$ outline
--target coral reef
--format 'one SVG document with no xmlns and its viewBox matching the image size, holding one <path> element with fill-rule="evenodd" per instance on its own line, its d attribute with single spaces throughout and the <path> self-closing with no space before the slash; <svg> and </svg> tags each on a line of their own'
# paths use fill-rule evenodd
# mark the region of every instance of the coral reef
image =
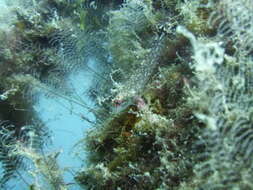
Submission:
<svg viewBox="0 0 253 190">
<path fill-rule="evenodd" d="M 96 118 L 93 128 L 81 139 L 77 139 L 79 148 L 88 154 L 83 166 L 75 175 L 76 182 L 84 189 L 134 189 L 139 190 L 170 189 L 252 189 L 252 142 L 252 87 L 253 81 L 252 58 L 252 10 L 253 0 L 202 0 L 198 1 L 162 0 L 127 0 L 123 1 L 109 0 L 65 0 L 27 1 L 22 2 L 30 4 L 27 8 L 19 2 L 20 9 L 5 13 L 16 15 L 11 19 L 2 20 L 7 17 L 0 17 L 0 40 L 0 121 L 0 160 L 4 169 L 3 184 L 7 182 L 24 164 L 23 159 L 28 159 L 33 167 L 32 175 L 34 182 L 28 185 L 30 189 L 69 189 L 68 185 L 63 181 L 61 168 L 57 164 L 57 153 L 48 155 L 43 152 L 43 144 L 47 139 L 46 126 L 40 123 L 33 109 L 37 91 L 35 89 L 82 106 L 89 112 L 93 112 Z M 95 108 L 70 95 L 65 75 L 83 67 L 97 76 L 93 86 L 87 93 L 95 103 Z M 88 60 L 91 56 L 100 63 L 96 71 L 88 65 Z M 81 119 L 90 120 L 83 115 Z"/>
</svg>

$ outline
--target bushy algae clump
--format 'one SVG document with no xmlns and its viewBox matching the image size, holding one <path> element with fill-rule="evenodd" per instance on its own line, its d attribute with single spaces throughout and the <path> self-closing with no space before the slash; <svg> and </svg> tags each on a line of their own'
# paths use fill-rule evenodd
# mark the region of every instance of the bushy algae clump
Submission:
<svg viewBox="0 0 253 190">
<path fill-rule="evenodd" d="M 77 180 L 90 189 L 230 189 L 234 188 L 245 189 L 252 189 L 252 183 L 250 182 L 252 158 L 251 98 L 252 71 L 251 67 L 252 57 L 252 51 L 250 43 L 245 44 L 239 39 L 251 41 L 252 16 L 250 12 L 252 1 L 188 1 L 184 2 L 162 1 L 135 1 L 126 1 L 122 8 L 112 13 L 109 25 L 109 31 L 117 41 L 109 40 L 109 46 L 112 50 L 112 58 L 116 61 L 114 65 L 122 73 L 123 77 L 114 81 L 115 87 L 112 95 L 115 108 L 108 120 L 103 123 L 86 137 L 86 145 L 91 153 L 89 159 L 91 166 L 78 173 Z M 129 76 L 124 78 L 124 69 L 128 70 Z M 228 35 L 236 36 L 233 40 L 228 40 Z M 185 25 L 191 32 L 179 26 Z M 132 15 L 136 15 L 137 20 L 132 19 Z M 238 13 L 245 9 L 244 15 Z M 122 30 L 122 37 L 117 32 Z M 136 27 L 135 22 L 142 26 Z M 168 15 L 173 18 L 168 19 Z"/>
<path fill-rule="evenodd" d="M 186 39 L 174 32 L 176 23 L 171 23 L 167 15 L 182 17 L 179 11 L 171 11 L 171 6 L 176 6 L 176 2 L 172 3 L 145 1 L 126 1 L 119 10 L 112 11 L 108 28 L 109 39 L 108 44 L 111 54 L 115 71 L 111 75 L 113 87 L 109 98 L 112 107 L 110 116 L 106 119 L 85 137 L 85 146 L 90 153 L 89 160 L 90 166 L 79 173 L 76 178 L 79 183 L 90 189 L 135 189 L 151 189 L 172 187 L 178 187 L 181 182 L 189 180 L 193 173 L 192 166 L 194 162 L 194 156 L 191 152 L 192 142 L 197 138 L 198 122 L 194 118 L 191 105 L 187 103 L 186 98 L 185 88 L 193 74 L 191 70 L 186 64 L 190 57 L 187 47 L 189 43 Z"/>
<path fill-rule="evenodd" d="M 120 108 L 107 120 L 95 131 L 90 133 L 86 138 L 87 144 L 87 148 L 91 153 L 90 158 L 91 166 L 86 169 L 77 176 L 77 180 L 89 188 L 101 189 L 99 188 L 112 189 L 119 187 L 127 190 L 130 185 L 132 189 L 153 189 L 167 185 L 172 187 L 179 185 L 182 179 L 186 178 L 192 175 L 191 166 L 191 161 L 184 157 L 189 153 L 190 155 L 191 139 L 196 138 L 194 132 L 191 126 L 194 122 L 190 105 L 185 102 L 183 90 L 183 78 L 180 72 L 181 66 L 171 66 L 160 72 L 160 81 L 155 77 L 146 89 L 141 97 L 135 97 Z M 181 96 L 174 97 L 173 93 L 181 94 Z M 157 82 L 161 83 L 159 87 L 155 86 Z M 173 91 L 177 88 L 177 92 Z M 173 104 L 169 102 L 173 100 Z"/>
</svg>

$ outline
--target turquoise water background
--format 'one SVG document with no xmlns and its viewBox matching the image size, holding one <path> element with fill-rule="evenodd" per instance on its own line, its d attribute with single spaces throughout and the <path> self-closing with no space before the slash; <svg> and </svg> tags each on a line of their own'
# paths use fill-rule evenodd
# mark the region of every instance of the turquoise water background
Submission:
<svg viewBox="0 0 253 190">
<path fill-rule="evenodd" d="M 45 153 L 60 152 L 57 160 L 60 167 L 64 172 L 63 175 L 65 183 L 69 184 L 74 183 L 73 174 L 75 172 L 82 167 L 84 167 L 85 162 L 83 159 L 85 158 L 84 151 L 75 146 L 84 136 L 85 132 L 92 127 L 91 123 L 84 121 L 82 116 L 86 117 L 91 121 L 95 121 L 95 116 L 83 107 L 68 101 L 59 97 L 51 97 L 41 93 L 41 94 L 35 106 L 38 115 L 48 128 L 51 134 L 51 139 L 44 151 Z M 84 68 L 69 74 L 66 78 L 68 85 L 72 88 L 73 92 L 72 96 L 91 107 L 95 104 L 87 97 L 87 92 L 92 86 L 95 75 Z M 12 179 L 8 184 L 14 190 L 26 189 L 27 185 L 22 180 Z M 92 58 L 88 61 L 87 65 L 96 71 L 97 62 Z M 24 172 L 20 173 L 27 182 L 31 181 L 31 177 Z M 78 190 L 77 185 L 69 186 L 69 190 L 73 189 Z"/>
</svg>

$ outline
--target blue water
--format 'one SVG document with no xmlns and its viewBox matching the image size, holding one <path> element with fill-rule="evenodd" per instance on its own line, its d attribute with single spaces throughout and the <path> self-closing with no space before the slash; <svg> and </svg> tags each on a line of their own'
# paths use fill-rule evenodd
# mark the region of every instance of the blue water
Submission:
<svg viewBox="0 0 253 190">
<path fill-rule="evenodd" d="M 83 149 L 77 148 L 80 146 L 75 146 L 84 136 L 85 132 L 92 127 L 92 124 L 84 120 L 83 116 L 87 117 L 91 121 L 95 121 L 95 118 L 93 114 L 83 107 L 67 100 L 60 98 L 49 98 L 43 95 L 41 95 L 39 103 L 37 105 L 37 110 L 41 119 L 46 123 L 47 127 L 51 130 L 52 134 L 52 145 L 48 151 L 62 151 L 58 158 L 59 164 L 62 169 L 66 169 L 64 176 L 65 182 L 69 183 L 73 182 L 73 176 L 69 170 L 69 169 L 74 172 L 80 170 L 80 169 L 84 163 L 85 153 Z M 86 93 L 92 86 L 94 79 L 94 74 L 84 68 L 77 72 L 71 73 L 66 80 L 73 90 L 72 98 L 91 107 L 95 107 L 93 103 L 88 97 Z M 94 59 L 90 59 L 88 62 L 89 67 L 91 67 L 96 71 L 96 62 Z M 77 189 L 76 187 L 73 189 Z"/>
<path fill-rule="evenodd" d="M 50 130 L 51 136 L 49 144 L 44 151 L 46 153 L 61 152 L 58 157 L 58 163 L 63 172 L 64 182 L 67 183 L 74 183 L 73 174 L 84 166 L 85 162 L 85 153 L 83 147 L 81 150 L 80 146 L 76 146 L 84 137 L 85 132 L 91 128 L 92 124 L 83 119 L 83 116 L 87 117 L 90 121 L 95 121 L 95 116 L 85 108 L 61 97 L 52 97 L 41 93 L 38 101 L 34 106 L 37 113 L 40 118 Z M 94 108 L 94 103 L 88 98 L 87 93 L 88 89 L 92 87 L 95 75 L 84 68 L 69 74 L 66 79 L 68 84 L 72 89 L 73 94 L 68 97 Z M 21 180 L 13 179 L 8 184 L 12 186 L 11 190 L 18 190 L 27 189 L 27 185 Z M 88 66 L 95 70 L 98 64 L 93 58 L 88 61 Z M 26 182 L 32 183 L 32 178 L 23 171 L 22 175 Z M 81 188 L 76 185 L 68 186 L 69 190 L 77 190 Z"/>
<path fill-rule="evenodd" d="M 71 98 L 74 98 L 75 102 L 81 102 L 78 104 L 58 96 L 58 97 L 47 96 L 42 92 L 39 96 L 38 102 L 34 106 L 37 113 L 40 118 L 49 129 L 51 133 L 51 137 L 47 146 L 44 151 L 46 154 L 57 152 L 61 152 L 58 158 L 59 165 L 62 170 L 65 183 L 69 183 L 74 182 L 73 175 L 76 171 L 80 170 L 81 167 L 85 167 L 85 154 L 84 150 L 77 146 L 75 146 L 84 136 L 86 131 L 92 128 L 92 124 L 83 119 L 85 117 L 92 121 L 95 121 L 95 116 L 80 104 L 91 106 L 89 107 L 94 107 L 94 103 L 89 99 L 86 93 L 93 84 L 95 76 L 94 74 L 84 67 L 83 68 L 69 74 L 65 79 L 72 90 Z M 21 4 L 25 1 L 13 0 L 0 0 L 0 7 L 1 11 L 0 16 L 0 29 L 7 31 L 11 26 L 10 24 L 16 19 L 12 11 L 13 7 L 21 7 L 25 9 Z M 20 173 L 25 180 L 15 179 L 11 179 L 8 183 L 9 189 L 14 190 L 23 190 L 28 189 L 27 185 L 24 180 L 30 184 L 33 184 L 33 179 L 30 174 L 24 171 L 20 171 Z M 98 62 L 91 58 L 88 62 L 89 67 L 96 71 Z M 69 186 L 69 189 L 79 190 L 78 186 Z M 2 173 L 1 162 L 0 164 L 0 177 Z M 27 169 L 34 170 L 32 166 Z"/>
</svg>

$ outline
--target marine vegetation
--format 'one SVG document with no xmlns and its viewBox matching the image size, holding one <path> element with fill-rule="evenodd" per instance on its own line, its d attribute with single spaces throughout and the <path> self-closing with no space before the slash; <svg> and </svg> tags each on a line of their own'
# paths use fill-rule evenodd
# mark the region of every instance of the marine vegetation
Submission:
<svg viewBox="0 0 253 190">
<path fill-rule="evenodd" d="M 12 19 L 0 18 L 0 149 L 0 159 L 3 169 L 1 182 L 2 188 L 8 189 L 8 181 L 14 177 L 24 181 L 29 189 L 67 190 L 72 188 L 103 190 L 159 190 L 176 189 L 180 190 L 213 189 L 253 189 L 253 147 L 252 109 L 253 75 L 253 0 L 137 0 L 46 0 L 27 0 L 22 2 L 14 1 L 14 11 L 4 13 L 13 15 Z M 71 185 L 64 181 L 63 175 L 64 171 L 57 161 L 60 152 L 44 152 L 44 146 L 49 140 L 48 128 L 39 118 L 33 109 L 39 93 L 45 93 L 49 96 L 62 98 L 87 110 L 79 119 L 92 123 L 92 129 L 84 134 L 82 139 L 76 139 L 76 151 L 85 153 L 86 157 L 81 158 L 83 166 L 74 173 L 75 182 Z M 87 70 L 96 76 L 91 88 L 82 96 L 89 96 L 95 106 L 91 108 L 88 103 L 71 95 L 72 88 L 68 86 L 67 75 L 81 68 Z M 27 166 L 32 180 L 23 179 L 22 173 Z M 99 66 L 94 70 L 88 63 L 89 58 L 94 58 Z M 95 122 L 91 121 L 87 115 L 91 112 L 95 115 Z"/>
</svg>

